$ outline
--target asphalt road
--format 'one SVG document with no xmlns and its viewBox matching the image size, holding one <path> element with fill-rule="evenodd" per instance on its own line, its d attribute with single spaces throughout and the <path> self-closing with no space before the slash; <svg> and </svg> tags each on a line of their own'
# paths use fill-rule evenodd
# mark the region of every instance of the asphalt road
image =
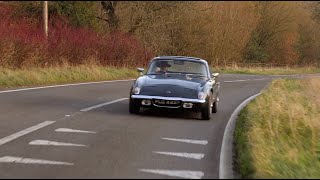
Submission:
<svg viewBox="0 0 320 180">
<path fill-rule="evenodd" d="M 221 144 L 225 127 L 232 113 L 240 103 L 249 97 L 260 92 L 275 76 L 229 75 L 220 75 L 221 88 L 218 113 L 214 114 L 209 122 L 196 119 L 199 115 L 194 113 L 180 113 L 169 111 L 147 111 L 139 115 L 131 115 L 128 111 L 128 100 L 123 98 L 128 98 L 130 87 L 134 81 L 127 81 L 59 87 L 11 92 L 0 92 L 0 178 L 181 178 L 219 178 L 219 165 Z"/>
</svg>

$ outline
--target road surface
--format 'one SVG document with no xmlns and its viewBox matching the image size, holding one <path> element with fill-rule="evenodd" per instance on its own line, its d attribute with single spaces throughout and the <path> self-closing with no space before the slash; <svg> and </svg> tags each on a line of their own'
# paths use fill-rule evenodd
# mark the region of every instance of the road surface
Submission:
<svg viewBox="0 0 320 180">
<path fill-rule="evenodd" d="M 129 89 L 134 81 L 121 81 L 26 90 L 0 92 L 0 178 L 204 178 L 219 178 L 219 165 L 221 144 L 226 125 L 233 111 L 247 98 L 260 92 L 272 79 L 285 76 L 271 76 L 237 75 L 224 74 L 219 77 L 221 83 L 219 108 L 209 121 L 198 120 L 199 113 L 178 113 L 170 111 L 146 111 L 140 115 L 131 115 L 128 111 L 128 101 Z"/>
</svg>

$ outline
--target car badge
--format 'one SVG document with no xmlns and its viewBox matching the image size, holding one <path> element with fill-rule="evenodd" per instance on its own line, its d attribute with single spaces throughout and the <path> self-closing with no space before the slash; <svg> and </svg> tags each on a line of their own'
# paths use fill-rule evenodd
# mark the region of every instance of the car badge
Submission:
<svg viewBox="0 0 320 180">
<path fill-rule="evenodd" d="M 166 92 L 167 94 L 171 94 L 171 91 L 167 90 Z"/>
</svg>

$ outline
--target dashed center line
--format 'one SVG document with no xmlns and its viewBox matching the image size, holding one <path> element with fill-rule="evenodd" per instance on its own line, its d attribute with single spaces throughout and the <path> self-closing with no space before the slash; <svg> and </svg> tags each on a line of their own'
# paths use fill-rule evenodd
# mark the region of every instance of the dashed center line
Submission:
<svg viewBox="0 0 320 180">
<path fill-rule="evenodd" d="M 123 98 L 119 99 L 116 99 L 116 100 L 104 103 L 89 107 L 79 110 L 82 112 L 86 112 L 94 109 L 99 108 L 103 106 L 109 105 L 117 102 L 123 101 L 128 99 L 130 98 Z"/>
<path fill-rule="evenodd" d="M 34 126 L 28 128 L 13 134 L 8 136 L 1 139 L 0 140 L 0 146 L 7 143 L 11 141 L 27 134 L 44 127 L 54 123 L 56 121 L 46 121 L 44 122 L 43 122 Z"/>
<path fill-rule="evenodd" d="M 19 157 L 7 156 L 5 156 L 0 158 L 0 163 L 14 163 L 31 164 L 41 164 L 58 165 L 73 165 L 73 163 L 63 162 L 58 161 L 54 161 L 39 159 L 35 159 Z"/>
</svg>

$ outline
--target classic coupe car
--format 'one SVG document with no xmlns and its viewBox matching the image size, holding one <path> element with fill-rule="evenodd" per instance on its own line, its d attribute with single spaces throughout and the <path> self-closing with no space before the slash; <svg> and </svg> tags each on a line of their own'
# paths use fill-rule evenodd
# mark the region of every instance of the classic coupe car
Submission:
<svg viewBox="0 0 320 180">
<path fill-rule="evenodd" d="M 133 114 L 138 114 L 141 107 L 158 108 L 174 108 L 201 112 L 201 119 L 210 120 L 211 114 L 217 112 L 219 97 L 218 98 L 220 85 L 217 78 L 219 73 L 212 74 L 212 70 L 206 61 L 199 58 L 179 56 L 160 56 L 152 59 L 149 64 L 147 72 L 143 75 L 144 69 L 142 68 L 137 68 L 141 75 L 133 84 L 130 91 L 129 106 L 129 112 Z"/>
</svg>

